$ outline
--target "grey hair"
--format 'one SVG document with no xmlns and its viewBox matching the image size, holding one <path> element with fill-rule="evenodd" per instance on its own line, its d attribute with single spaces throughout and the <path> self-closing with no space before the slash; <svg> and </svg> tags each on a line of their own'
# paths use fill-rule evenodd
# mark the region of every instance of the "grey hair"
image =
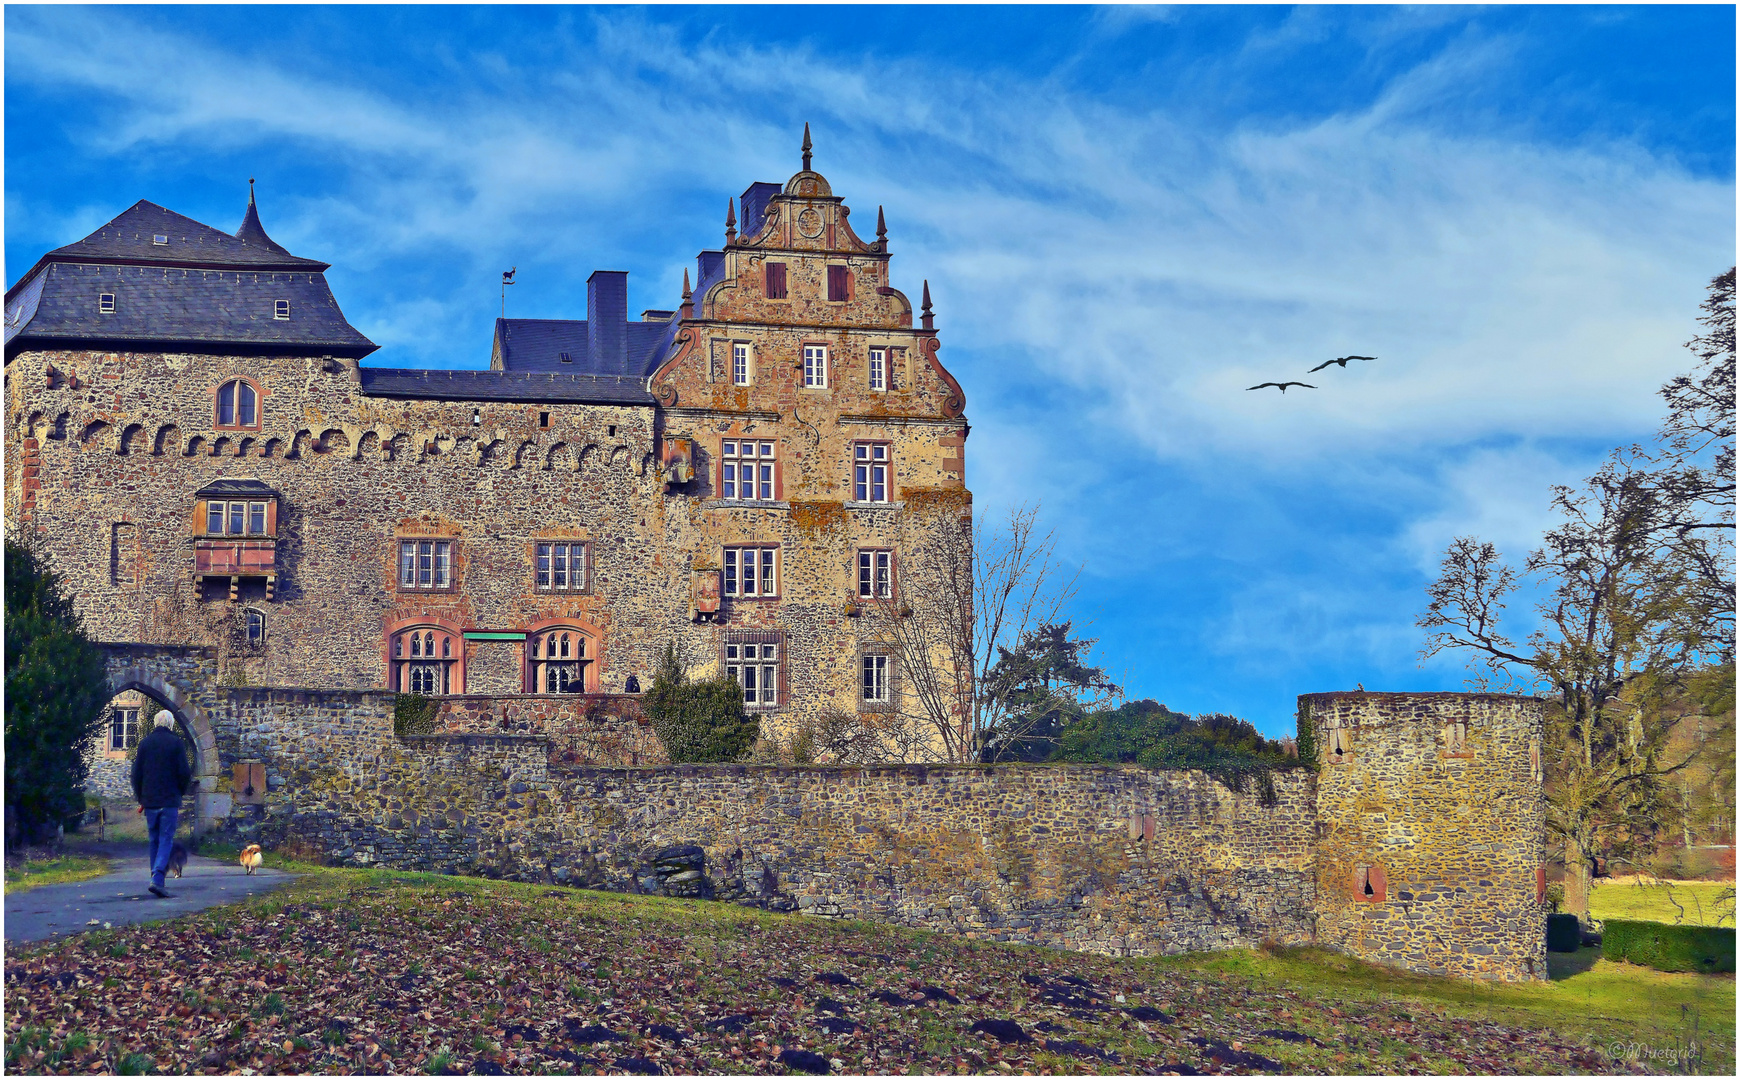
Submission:
<svg viewBox="0 0 1740 1080">
<path fill-rule="evenodd" d="M 162 728 L 169 728 L 174 726 L 175 722 L 174 716 L 169 710 L 165 709 L 155 714 L 154 721 L 155 727 Z"/>
</svg>

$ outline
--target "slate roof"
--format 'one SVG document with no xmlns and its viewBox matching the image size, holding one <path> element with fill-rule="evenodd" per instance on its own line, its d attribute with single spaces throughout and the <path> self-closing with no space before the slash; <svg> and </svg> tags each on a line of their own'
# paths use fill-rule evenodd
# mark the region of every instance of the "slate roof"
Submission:
<svg viewBox="0 0 1740 1080">
<path fill-rule="evenodd" d="M 589 352 L 587 320 L 520 319 L 496 319 L 494 354 L 501 358 L 501 370 L 573 374 L 619 374 L 604 370 L 605 365 L 594 361 Z M 674 319 L 670 322 L 627 322 L 627 342 L 631 373 L 643 378 L 657 368 L 665 353 L 658 345 L 673 334 Z M 567 362 L 561 359 L 563 352 L 569 355 Z"/>
<path fill-rule="evenodd" d="M 27 343 L 47 348 L 96 343 L 202 348 L 220 345 L 362 357 L 378 347 L 348 324 L 322 274 L 315 272 L 234 271 L 103 264 L 51 263 L 41 268 L 31 286 L 8 299 L 5 338 L 9 354 Z M 288 299 L 290 318 L 275 319 L 275 303 Z M 101 313 L 100 296 L 114 295 L 114 312 Z"/>
<path fill-rule="evenodd" d="M 655 404 L 644 377 L 563 372 L 399 369 L 362 367 L 359 371 L 362 392 L 368 396 L 466 401 L 498 401 L 561 404 L 606 404 L 648 406 Z"/>
<path fill-rule="evenodd" d="M 360 358 L 378 347 L 347 322 L 324 278 L 328 263 L 294 256 L 264 233 L 252 195 L 241 227 L 233 237 L 143 199 L 87 238 L 49 252 L 6 295 L 5 346 L 8 359 L 26 347 L 151 347 L 199 351 L 217 348 L 248 352 L 310 352 Z M 114 311 L 101 312 L 99 298 L 105 293 L 114 296 Z M 289 301 L 289 319 L 275 318 L 276 302 Z"/>
<path fill-rule="evenodd" d="M 219 478 L 195 492 L 195 498 L 216 497 L 277 497 L 278 492 L 263 482 L 255 478 Z"/>
<path fill-rule="evenodd" d="M 241 229 L 235 237 L 143 199 L 88 237 L 47 253 L 43 261 L 117 262 L 233 268 L 273 268 L 324 271 L 330 264 L 293 255 L 267 237 L 260 224 L 252 197 Z M 169 237 L 166 245 L 153 242 L 156 235 Z"/>
</svg>

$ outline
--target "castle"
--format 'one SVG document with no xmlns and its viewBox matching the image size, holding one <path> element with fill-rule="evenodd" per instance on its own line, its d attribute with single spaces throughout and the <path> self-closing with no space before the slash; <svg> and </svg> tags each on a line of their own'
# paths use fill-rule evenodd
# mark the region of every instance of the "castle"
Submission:
<svg viewBox="0 0 1740 1080">
<path fill-rule="evenodd" d="M 668 642 L 692 671 L 730 673 L 771 735 L 829 711 L 885 716 L 911 691 L 873 618 L 933 565 L 968 556 L 964 395 L 941 364 L 927 293 L 920 315 L 890 282 L 886 229 L 866 243 L 810 159 L 807 132 L 803 168 L 783 185 L 756 183 L 728 208 L 724 247 L 702 252 L 679 306 L 628 317 L 626 274 L 593 273 L 584 320 L 498 320 L 488 370 L 427 372 L 360 366 L 376 346 L 344 319 L 318 261 L 293 256 L 266 236 L 253 201 L 233 237 L 142 201 L 93 235 L 45 255 L 6 295 L 6 521 L 63 574 L 105 656 L 115 706 L 95 782 L 121 786 L 126 746 L 151 708 L 172 711 L 195 754 L 194 824 L 346 865 L 379 865 L 718 899 L 1124 956 L 1306 942 L 1419 971 L 1515 981 L 1545 977 L 1541 702 L 1497 695 L 1334 693 L 1299 698 L 1299 746 L 1316 768 L 1275 775 L 1271 791 L 1235 791 L 1199 772 L 1099 766 L 670 766 L 635 697 Z M 426 732 L 399 722 L 402 694 L 432 696 L 439 706 Z"/>
<path fill-rule="evenodd" d="M 898 708 L 903 679 L 861 607 L 888 598 L 921 551 L 964 551 L 971 500 L 964 481 L 964 394 L 939 359 L 929 300 L 916 326 L 912 304 L 892 283 L 885 227 L 867 242 L 811 159 L 806 132 L 803 168 L 784 184 L 754 183 L 728 207 L 723 248 L 703 251 L 678 307 L 628 316 L 627 273 L 599 270 L 588 279 L 585 319 L 498 319 L 487 371 L 407 370 L 360 365 L 376 346 L 347 322 L 323 276 L 328 264 L 292 255 L 266 235 L 251 192 L 244 222 L 233 237 L 143 200 L 87 238 L 48 253 L 6 293 L 7 487 L 8 528 L 32 534 L 71 585 L 90 633 L 101 640 L 217 647 L 226 680 L 237 684 L 390 690 L 431 695 L 634 693 L 669 642 L 696 672 L 729 671 L 771 735 L 825 708 L 871 713 Z"/>
</svg>

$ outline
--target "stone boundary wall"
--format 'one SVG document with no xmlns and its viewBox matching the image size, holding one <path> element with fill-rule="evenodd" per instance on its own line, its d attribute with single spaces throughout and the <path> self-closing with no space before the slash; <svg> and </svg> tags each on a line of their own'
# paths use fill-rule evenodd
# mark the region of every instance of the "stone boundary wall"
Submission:
<svg viewBox="0 0 1740 1080">
<path fill-rule="evenodd" d="M 1545 808 L 1540 770 L 1542 707 L 1540 700 L 1499 694 L 1356 693 L 1302 695 L 1299 709 L 1314 722 L 1322 764 L 1317 783 L 1316 809 L 1321 825 L 1317 848 L 1317 943 L 1369 960 L 1423 972 L 1510 981 L 1546 978 L 1544 884 Z"/>
<path fill-rule="evenodd" d="M 589 695 L 458 695 L 440 698 L 436 721 L 437 734 L 514 734 L 547 736 L 550 740 L 551 764 L 631 767 L 668 765 L 670 760 L 635 695 L 593 694 Z"/>
<path fill-rule="evenodd" d="M 1312 939 L 1314 818 L 1308 777 L 1278 775 L 1276 805 L 1234 793 L 1201 773 L 1090 766 L 897 766 L 870 768 L 722 766 L 621 769 L 550 766 L 545 739 L 516 735 L 447 735 L 398 739 L 369 761 L 309 763 L 289 769 L 290 783 L 270 796 L 267 820 L 252 828 L 263 843 L 323 851 L 338 863 L 464 873 L 630 891 L 696 896 L 1118 955 L 1151 955 Z"/>
</svg>

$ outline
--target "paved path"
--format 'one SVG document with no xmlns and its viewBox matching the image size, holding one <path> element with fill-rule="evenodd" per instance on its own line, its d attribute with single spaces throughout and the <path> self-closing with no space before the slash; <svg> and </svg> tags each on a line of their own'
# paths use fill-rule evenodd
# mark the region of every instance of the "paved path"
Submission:
<svg viewBox="0 0 1740 1080">
<path fill-rule="evenodd" d="M 103 877 L 77 883 L 48 885 L 4 897 L 4 940 L 11 945 L 42 941 L 101 927 L 104 921 L 116 926 L 146 922 L 188 914 L 278 888 L 292 880 L 295 875 L 263 868 L 248 876 L 237 863 L 190 856 L 181 879 L 170 877 L 165 885 L 172 898 L 156 898 L 146 891 L 150 881 L 145 844 L 110 844 L 79 849 L 109 856 L 112 870 Z M 95 928 L 88 923 L 91 919 L 100 920 Z"/>
</svg>

